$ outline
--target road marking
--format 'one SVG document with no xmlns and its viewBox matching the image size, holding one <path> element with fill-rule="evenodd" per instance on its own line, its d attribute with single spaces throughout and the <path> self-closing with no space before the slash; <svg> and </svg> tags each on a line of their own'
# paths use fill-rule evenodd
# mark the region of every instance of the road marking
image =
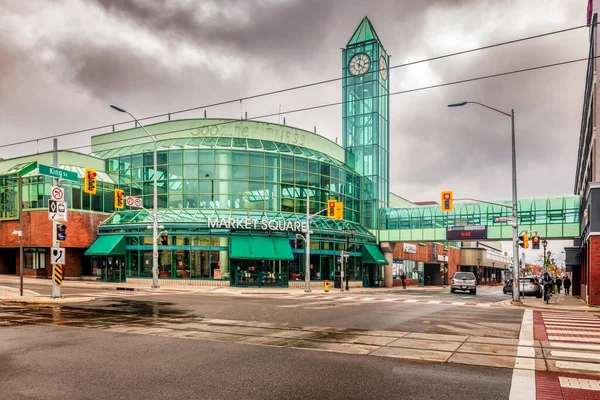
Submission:
<svg viewBox="0 0 600 400">
<path fill-rule="evenodd" d="M 549 343 L 551 347 L 570 348 L 574 349 L 593 350 L 599 350 L 600 352 L 600 345 L 587 344 L 569 343 L 555 342 L 551 342 Z"/>
<path fill-rule="evenodd" d="M 588 353 L 568 351 L 552 350 L 550 352 L 551 355 L 558 357 L 574 358 L 594 360 L 600 360 L 600 354 Z"/>
<path fill-rule="evenodd" d="M 556 361 L 555 365 L 557 368 L 573 370 L 582 370 L 594 372 L 600 372 L 600 364 L 594 363 L 575 362 L 569 361 Z"/>
<path fill-rule="evenodd" d="M 559 377 L 560 386 L 572 389 L 580 389 L 587 390 L 600 391 L 600 381 L 596 380 L 583 379 L 566 377 Z"/>
<path fill-rule="evenodd" d="M 517 356 L 515 360 L 511 385 L 509 400 L 524 400 L 536 398 L 535 377 L 535 359 L 525 358 L 521 355 L 532 354 L 527 348 L 534 350 L 530 347 L 524 346 L 533 346 L 534 342 L 533 314 L 533 310 L 525 310 L 523 316 L 519 338 L 519 345 L 517 351 Z"/>
</svg>

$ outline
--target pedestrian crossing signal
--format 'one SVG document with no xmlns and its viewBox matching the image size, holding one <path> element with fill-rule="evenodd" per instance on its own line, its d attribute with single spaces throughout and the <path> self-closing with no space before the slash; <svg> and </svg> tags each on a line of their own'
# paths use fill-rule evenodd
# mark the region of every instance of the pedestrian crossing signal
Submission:
<svg viewBox="0 0 600 400">
<path fill-rule="evenodd" d="M 332 218 L 336 218 L 336 205 L 337 201 L 335 200 L 328 200 L 327 213 L 327 217 Z"/>
<path fill-rule="evenodd" d="M 84 192 L 87 193 L 92 194 L 96 194 L 97 190 L 97 174 L 96 170 L 88 168 L 86 168 L 84 172 Z"/>
<path fill-rule="evenodd" d="M 114 207 L 117 209 L 123 209 L 125 205 L 125 200 L 124 191 L 121 189 L 115 189 L 114 194 Z"/>
<path fill-rule="evenodd" d="M 441 192 L 441 211 L 444 212 L 452 212 L 453 210 L 453 192 L 451 191 L 445 191 Z"/>
<path fill-rule="evenodd" d="M 532 237 L 532 249 L 540 249 L 540 236 L 536 235 Z"/>
</svg>

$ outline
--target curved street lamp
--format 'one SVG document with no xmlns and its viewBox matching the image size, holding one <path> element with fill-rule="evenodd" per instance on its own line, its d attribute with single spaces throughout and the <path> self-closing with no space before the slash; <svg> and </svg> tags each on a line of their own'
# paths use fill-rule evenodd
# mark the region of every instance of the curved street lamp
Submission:
<svg viewBox="0 0 600 400">
<path fill-rule="evenodd" d="M 152 274 L 153 278 L 152 283 L 152 288 L 158 288 L 158 242 L 157 244 L 158 236 L 158 218 L 157 211 L 158 205 L 157 196 L 158 192 L 157 187 L 157 140 L 155 136 L 151 135 L 141 123 L 131 113 L 120 107 L 111 104 L 110 107 L 117 111 L 127 114 L 135 120 L 145 132 L 154 142 L 153 163 L 154 172 L 153 175 L 153 207 L 152 211 L 153 221 L 153 259 Z"/>
<path fill-rule="evenodd" d="M 511 118 L 512 159 L 512 214 L 513 236 L 513 270 L 516 270 L 519 275 L 519 251 L 518 236 L 517 201 L 517 191 L 516 168 L 516 144 L 515 135 L 514 112 L 512 108 L 510 113 L 505 112 L 476 101 L 464 101 L 457 103 L 449 104 L 448 107 L 457 107 L 464 106 L 468 104 L 475 104 L 507 116 Z M 520 295 L 519 290 L 513 290 L 513 302 L 520 303 Z M 519 276 L 517 275 L 517 280 Z"/>
</svg>

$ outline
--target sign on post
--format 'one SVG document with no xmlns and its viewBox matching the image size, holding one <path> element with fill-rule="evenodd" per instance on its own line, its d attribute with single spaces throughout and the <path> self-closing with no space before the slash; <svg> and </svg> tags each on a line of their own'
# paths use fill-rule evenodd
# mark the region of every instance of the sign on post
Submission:
<svg viewBox="0 0 600 400">
<path fill-rule="evenodd" d="M 67 221 L 67 205 L 66 201 L 48 200 L 48 212 L 49 220 L 58 221 Z"/>
<path fill-rule="evenodd" d="M 51 263 L 54 264 L 58 264 L 63 265 L 65 264 L 66 254 L 66 250 L 63 248 L 57 247 L 53 247 L 51 253 Z"/>
<path fill-rule="evenodd" d="M 70 171 L 58 168 L 52 166 L 48 166 L 43 164 L 39 164 L 38 167 L 39 174 L 62 180 L 67 180 L 75 182 L 79 182 L 79 178 L 77 173 Z"/>
<path fill-rule="evenodd" d="M 53 186 L 51 189 L 51 196 L 53 200 L 59 201 L 63 201 L 64 199 L 64 194 L 65 196 L 64 189 L 61 187 Z"/>
<path fill-rule="evenodd" d="M 125 199 L 125 203 L 127 206 L 141 208 L 143 204 L 142 201 L 142 199 L 138 197 L 126 196 Z"/>
</svg>

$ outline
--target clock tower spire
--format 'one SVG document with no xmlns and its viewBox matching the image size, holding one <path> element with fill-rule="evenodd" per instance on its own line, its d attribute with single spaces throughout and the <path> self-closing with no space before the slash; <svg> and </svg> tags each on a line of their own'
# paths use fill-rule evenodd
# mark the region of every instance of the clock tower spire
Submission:
<svg viewBox="0 0 600 400">
<path fill-rule="evenodd" d="M 363 178 L 361 186 L 361 206 L 362 224 L 371 229 L 378 229 L 379 209 L 389 206 L 389 75 L 388 70 L 389 58 L 370 20 L 365 16 L 351 37 L 342 53 L 343 87 L 343 129 L 342 144 L 346 151 L 346 163 L 355 169 Z"/>
</svg>

